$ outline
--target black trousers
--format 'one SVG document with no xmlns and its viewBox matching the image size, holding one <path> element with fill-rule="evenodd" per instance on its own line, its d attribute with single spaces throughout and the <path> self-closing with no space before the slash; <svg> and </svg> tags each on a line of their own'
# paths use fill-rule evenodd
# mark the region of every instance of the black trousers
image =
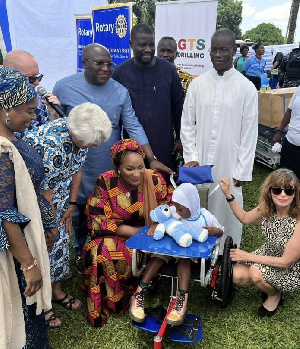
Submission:
<svg viewBox="0 0 300 349">
<path fill-rule="evenodd" d="M 257 90 L 260 90 L 261 86 L 261 78 L 257 76 L 252 76 L 246 75 L 246 76 L 255 86 Z"/>
<path fill-rule="evenodd" d="M 287 168 L 291 170 L 295 173 L 299 180 L 300 180 L 300 146 L 296 146 L 292 144 L 285 138 L 282 143 L 281 157 L 280 162 L 280 167 L 283 168 Z"/>
</svg>

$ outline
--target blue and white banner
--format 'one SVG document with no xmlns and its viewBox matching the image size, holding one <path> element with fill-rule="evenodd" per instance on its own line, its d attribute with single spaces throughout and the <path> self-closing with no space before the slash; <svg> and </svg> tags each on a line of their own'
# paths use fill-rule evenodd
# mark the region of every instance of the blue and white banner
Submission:
<svg viewBox="0 0 300 349">
<path fill-rule="evenodd" d="M 0 0 L 0 48 L 3 55 L 12 50 L 11 40 L 10 35 L 8 18 L 7 13 L 6 0 Z"/>
<path fill-rule="evenodd" d="M 155 39 L 157 44 L 160 39 L 165 36 L 172 36 L 177 42 L 177 46 L 178 56 L 175 63 L 192 75 L 200 75 L 212 67 L 209 51 L 211 38 L 216 29 L 217 8 L 218 0 L 201 0 L 199 1 L 182 1 L 156 2 L 156 14 Z"/>
<path fill-rule="evenodd" d="M 93 43 L 93 33 L 91 20 L 91 16 L 81 16 L 79 15 L 75 17 L 76 27 L 77 49 L 77 72 L 80 72 L 84 70 L 83 66 L 82 65 L 82 55 L 84 48 L 88 45 Z"/>
<path fill-rule="evenodd" d="M 107 48 L 111 54 L 112 60 L 117 65 L 131 58 L 131 51 L 129 43 L 132 24 L 132 3 L 126 3 L 122 4 L 118 4 L 100 7 L 92 9 L 92 25 L 94 38 L 93 42 L 101 44 Z"/>
</svg>

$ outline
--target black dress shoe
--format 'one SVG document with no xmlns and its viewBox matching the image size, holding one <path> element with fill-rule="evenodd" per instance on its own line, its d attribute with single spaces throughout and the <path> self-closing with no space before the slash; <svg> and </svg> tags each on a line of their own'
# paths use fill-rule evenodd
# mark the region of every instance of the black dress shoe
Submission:
<svg viewBox="0 0 300 349">
<path fill-rule="evenodd" d="M 283 304 L 283 295 L 281 294 L 279 302 L 276 308 L 272 311 L 267 310 L 263 305 L 259 308 L 258 312 L 258 316 L 262 318 L 265 317 L 269 317 L 273 316 L 276 312 L 279 306 Z"/>
</svg>

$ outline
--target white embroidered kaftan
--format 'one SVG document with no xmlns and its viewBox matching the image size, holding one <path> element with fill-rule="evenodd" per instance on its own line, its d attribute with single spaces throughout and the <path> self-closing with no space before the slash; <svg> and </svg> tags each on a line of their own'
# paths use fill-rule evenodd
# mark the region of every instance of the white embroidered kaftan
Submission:
<svg viewBox="0 0 300 349">
<path fill-rule="evenodd" d="M 229 177 L 231 181 L 231 192 L 242 207 L 243 203 L 242 189 L 233 186 L 233 178 L 242 181 L 251 181 L 258 129 L 258 101 L 257 92 L 253 84 L 241 74 L 233 68 L 226 72 L 220 77 L 214 68 L 193 80 L 188 89 L 184 105 L 181 123 L 181 139 L 183 146 L 184 162 L 198 161 L 200 165 L 214 165 L 212 173 L 215 183 L 210 185 L 211 191 L 222 177 Z M 239 247 L 242 233 L 242 225 L 234 216 L 220 189 L 211 195 L 208 204 L 209 211 L 216 216 L 221 225 L 225 227 L 223 242 L 228 235 L 233 237 L 234 241 Z"/>
</svg>

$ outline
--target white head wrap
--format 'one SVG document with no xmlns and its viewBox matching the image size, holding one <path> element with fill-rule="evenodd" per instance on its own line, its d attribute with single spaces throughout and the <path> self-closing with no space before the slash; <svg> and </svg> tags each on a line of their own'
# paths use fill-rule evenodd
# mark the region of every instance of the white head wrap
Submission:
<svg viewBox="0 0 300 349">
<path fill-rule="evenodd" d="M 186 207 L 190 210 L 191 214 L 192 215 L 188 218 L 191 219 L 197 219 L 200 213 L 201 206 L 199 194 L 197 189 L 193 184 L 189 183 L 183 183 L 175 189 L 173 193 L 172 200 L 172 201 L 177 203 Z"/>
</svg>

